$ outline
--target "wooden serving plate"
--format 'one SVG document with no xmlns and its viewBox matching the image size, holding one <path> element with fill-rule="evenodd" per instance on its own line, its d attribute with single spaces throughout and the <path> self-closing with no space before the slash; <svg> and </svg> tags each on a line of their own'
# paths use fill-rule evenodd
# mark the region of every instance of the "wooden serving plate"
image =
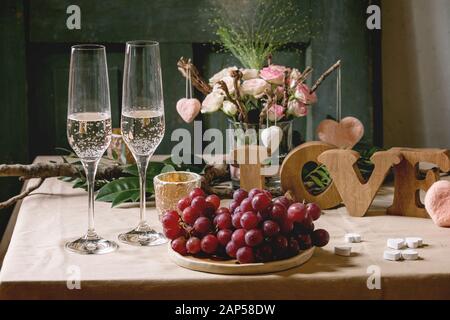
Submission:
<svg viewBox="0 0 450 320">
<path fill-rule="evenodd" d="M 282 260 L 265 263 L 239 264 L 234 260 L 221 261 L 204 258 L 198 258 L 191 256 L 183 256 L 173 250 L 169 243 L 168 250 L 170 258 L 178 265 L 185 268 L 196 271 L 218 274 L 237 275 L 246 275 L 272 273 L 290 269 L 301 265 L 308 261 L 312 257 L 315 248 L 313 247 L 307 250 L 303 251 L 298 255 L 291 258 Z"/>
</svg>

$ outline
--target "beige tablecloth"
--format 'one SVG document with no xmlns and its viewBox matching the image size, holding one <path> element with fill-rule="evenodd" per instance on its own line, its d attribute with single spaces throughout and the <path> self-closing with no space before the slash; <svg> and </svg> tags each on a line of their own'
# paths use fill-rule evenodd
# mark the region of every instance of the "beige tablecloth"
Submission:
<svg viewBox="0 0 450 320">
<path fill-rule="evenodd" d="M 384 210 L 392 201 L 392 188 L 386 187 L 382 188 L 367 217 L 353 218 L 348 216 L 344 207 L 326 212 L 315 225 L 329 230 L 332 240 L 325 248 L 317 249 L 311 260 L 304 265 L 290 270 L 273 274 L 249 276 L 228 276 L 203 273 L 187 270 L 177 266 L 168 257 L 166 245 L 155 247 L 135 247 L 122 244 L 116 253 L 97 256 L 83 256 L 65 252 L 63 246 L 65 242 L 83 234 L 87 226 L 86 202 L 88 197 L 82 189 L 72 189 L 70 184 L 48 178 L 37 193 L 25 199 L 21 206 L 11 241 L 0 274 L 0 298 L 6 299 L 25 298 L 60 298 L 64 299 L 81 298 L 206 299 L 324 299 L 333 298 L 343 299 L 450 298 L 450 229 L 437 228 L 430 219 L 384 216 Z M 138 208 L 111 208 L 109 203 L 96 202 L 96 226 L 99 233 L 108 239 L 116 239 L 119 233 L 134 227 L 138 218 Z M 382 259 L 387 237 L 421 236 L 427 245 L 419 250 L 421 260 L 415 261 L 390 262 Z M 354 255 L 350 257 L 336 256 L 333 252 L 334 245 L 343 243 L 343 235 L 348 232 L 357 232 L 363 234 L 364 242 L 353 245 Z M 368 278 L 374 270 L 381 274 L 380 289 L 369 289 L 367 285 Z M 150 207 L 147 212 L 152 223 L 160 230 L 155 209 Z M 68 289 L 67 284 L 79 274 L 81 289 Z"/>
</svg>

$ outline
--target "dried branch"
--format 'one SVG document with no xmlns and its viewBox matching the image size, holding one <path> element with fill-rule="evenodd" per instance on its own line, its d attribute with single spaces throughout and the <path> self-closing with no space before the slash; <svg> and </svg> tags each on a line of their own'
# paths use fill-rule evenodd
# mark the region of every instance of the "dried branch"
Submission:
<svg viewBox="0 0 450 320">
<path fill-rule="evenodd" d="M 187 79 L 188 77 L 188 70 L 190 70 L 191 79 L 192 81 L 192 85 L 199 91 L 203 94 L 205 95 L 209 94 L 212 90 L 211 86 L 201 77 L 199 72 L 197 68 L 192 63 L 190 59 L 186 59 L 182 57 L 181 57 L 177 63 L 178 69 L 183 76 Z"/>
<path fill-rule="evenodd" d="M 26 190 L 18 195 L 15 196 L 3 202 L 0 202 L 0 209 L 3 209 L 13 205 L 18 201 L 23 199 L 27 196 L 32 192 L 37 189 L 41 186 L 45 179 L 39 179 L 38 183 L 31 187 L 30 187 Z"/>
<path fill-rule="evenodd" d="M 283 90 L 283 99 L 282 103 L 284 108 L 287 108 L 289 97 L 289 71 L 285 71 L 284 73 Z"/>
<path fill-rule="evenodd" d="M 303 72 L 301 76 L 298 80 L 298 82 L 299 84 L 304 82 L 311 74 L 313 70 L 314 69 L 308 66 Z"/>
<path fill-rule="evenodd" d="M 315 83 L 311 89 L 310 92 L 310 94 L 314 93 L 323 81 L 335 70 L 341 66 L 341 62 L 340 60 L 336 62 L 336 63 L 323 73 Z"/>
<path fill-rule="evenodd" d="M 16 164 L 8 165 L 4 164 L 0 165 L 0 177 L 5 176 L 12 176 L 21 177 L 21 179 L 26 180 L 32 178 L 44 178 L 65 176 L 68 177 L 79 177 L 83 172 L 77 165 L 66 163 L 36 163 L 28 165 Z M 123 168 L 119 165 L 112 165 L 106 166 L 102 165 L 98 167 L 96 178 L 99 179 L 111 180 L 121 176 Z"/>
</svg>

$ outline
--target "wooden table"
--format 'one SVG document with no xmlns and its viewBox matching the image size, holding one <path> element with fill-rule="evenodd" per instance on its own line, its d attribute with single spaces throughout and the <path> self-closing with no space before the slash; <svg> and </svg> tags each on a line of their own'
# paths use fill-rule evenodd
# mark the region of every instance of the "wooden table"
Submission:
<svg viewBox="0 0 450 320">
<path fill-rule="evenodd" d="M 45 298 L 74 299 L 78 298 L 204 299 L 383 299 L 411 298 L 420 299 L 450 298 L 450 229 L 436 227 L 430 219 L 410 218 L 384 215 L 384 210 L 392 201 L 392 187 L 386 186 L 381 189 L 367 216 L 360 218 L 349 217 L 344 207 L 328 211 L 317 221 L 316 226 L 325 228 L 331 233 L 331 241 L 325 248 L 317 249 L 311 260 L 303 266 L 279 273 L 254 276 L 228 276 L 203 273 L 187 270 L 177 266 L 168 257 L 166 245 L 155 247 L 135 247 L 122 244 L 117 252 L 101 256 L 82 256 L 65 252 L 63 246 L 65 242 L 83 234 L 87 226 L 87 194 L 81 189 L 72 189 L 71 185 L 53 178 L 47 179 L 39 190 L 24 200 L 16 210 L 17 220 L 0 274 L 0 299 L 34 298 Z M 99 234 L 110 239 L 117 239 L 118 234 L 133 227 L 138 218 L 137 206 L 123 206 L 119 208 L 111 208 L 109 203 L 96 202 L 96 224 Z M 418 250 L 422 260 L 395 262 L 387 261 L 382 258 L 388 237 L 422 236 L 427 246 Z M 343 235 L 348 232 L 357 232 L 362 234 L 364 241 L 353 245 L 354 254 L 350 257 L 337 256 L 333 253 L 334 245 L 343 244 Z M 148 213 L 151 223 L 160 229 L 155 208 L 149 208 Z M 380 289 L 376 288 L 376 274 L 380 275 Z M 80 280 L 80 289 L 68 289 L 76 283 Z M 44 157 L 38 160 L 50 160 Z"/>
</svg>

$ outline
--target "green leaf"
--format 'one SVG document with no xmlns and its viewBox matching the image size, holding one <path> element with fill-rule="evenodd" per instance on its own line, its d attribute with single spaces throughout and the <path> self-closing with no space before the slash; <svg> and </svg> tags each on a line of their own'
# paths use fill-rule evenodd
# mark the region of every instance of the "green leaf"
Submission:
<svg viewBox="0 0 450 320">
<path fill-rule="evenodd" d="M 324 185 L 321 180 L 316 177 L 312 175 L 310 176 L 311 180 L 313 180 L 315 184 L 321 188 L 325 187 L 324 186 Z"/>
<path fill-rule="evenodd" d="M 124 191 L 117 195 L 112 202 L 112 207 L 114 207 L 124 202 L 129 201 L 137 201 L 138 198 L 139 200 L 140 195 L 139 190 L 127 190 L 129 191 Z"/>
<path fill-rule="evenodd" d="M 114 206 L 125 201 L 132 200 L 136 201 L 139 197 L 140 188 L 139 183 L 139 177 L 127 177 L 123 178 L 120 178 L 109 183 L 103 186 L 99 191 L 95 200 L 107 202 L 112 202 Z M 153 183 L 147 183 L 146 188 L 146 193 L 153 193 Z"/>
<path fill-rule="evenodd" d="M 134 164 L 135 165 L 130 165 L 123 168 L 122 172 L 130 175 L 138 177 L 139 175 L 139 173 L 136 165 Z"/>
</svg>

